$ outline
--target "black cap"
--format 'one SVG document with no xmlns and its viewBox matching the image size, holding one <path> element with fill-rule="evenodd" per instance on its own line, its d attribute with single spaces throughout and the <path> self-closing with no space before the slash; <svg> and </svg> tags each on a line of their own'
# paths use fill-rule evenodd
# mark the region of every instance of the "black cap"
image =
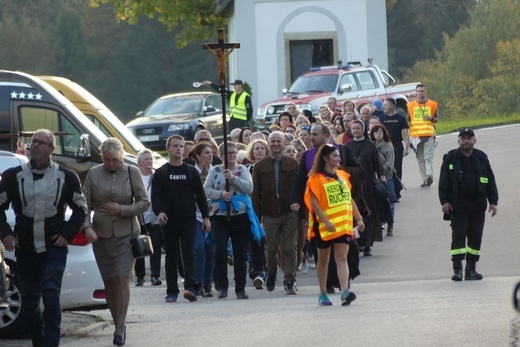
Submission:
<svg viewBox="0 0 520 347">
<path fill-rule="evenodd" d="M 466 127 L 462 129 L 461 129 L 458 136 L 460 137 L 464 135 L 469 135 L 473 137 L 475 136 L 474 131 L 470 128 Z"/>
<path fill-rule="evenodd" d="M 243 85 L 243 84 L 242 80 L 238 80 L 238 79 L 234 81 L 233 84 L 234 85 Z"/>
</svg>

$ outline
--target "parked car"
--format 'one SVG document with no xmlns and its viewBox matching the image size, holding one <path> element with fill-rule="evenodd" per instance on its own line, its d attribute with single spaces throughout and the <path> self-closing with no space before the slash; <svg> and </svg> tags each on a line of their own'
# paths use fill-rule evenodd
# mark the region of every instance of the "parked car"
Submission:
<svg viewBox="0 0 520 347">
<path fill-rule="evenodd" d="M 220 94 L 211 92 L 191 92 L 166 95 L 161 97 L 153 102 L 145 111 L 141 111 L 137 113 L 137 118 L 126 124 L 127 128 L 132 131 L 139 141 L 148 148 L 155 149 L 164 150 L 166 141 L 169 136 L 176 134 L 181 135 L 187 140 L 192 140 L 197 131 L 203 129 L 208 130 L 217 141 L 221 140 L 223 136 L 222 103 Z M 226 116 L 229 117 L 229 111 Z M 229 110 L 228 106 L 225 110 Z"/>
<path fill-rule="evenodd" d="M 92 247 L 80 231 L 69 245 L 69 252 L 63 279 L 61 294 L 61 305 L 63 310 L 81 310 L 102 309 L 106 308 L 105 292 L 104 285 L 95 260 Z M 0 308 L 0 337 L 9 337 L 16 336 L 25 330 L 25 323 L 21 307 L 22 301 L 20 292 L 18 288 L 19 284 L 16 274 L 17 274 L 16 260 L 14 252 L 5 252 L 5 260 L 10 269 L 14 285 L 5 293 L 7 308 Z M 27 157 L 5 151 L 0 151 L 0 176 L 6 169 L 20 165 L 28 161 Z M 12 207 L 7 212 L 7 220 L 10 226 L 14 229 L 15 217 Z M 67 217 L 71 216 L 69 211 Z"/>
</svg>

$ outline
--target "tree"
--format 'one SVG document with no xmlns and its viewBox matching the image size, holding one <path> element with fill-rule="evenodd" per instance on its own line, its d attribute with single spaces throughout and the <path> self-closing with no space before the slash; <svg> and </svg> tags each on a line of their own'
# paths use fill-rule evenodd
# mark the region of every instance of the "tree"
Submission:
<svg viewBox="0 0 520 347">
<path fill-rule="evenodd" d="M 516 0 L 480 0 L 470 12 L 470 21 L 452 37 L 445 35 L 443 49 L 436 52 L 436 58 L 432 61 L 419 61 L 406 74 L 407 79 L 424 81 L 428 85 L 430 97 L 439 101 L 442 108 L 440 113 L 444 117 L 462 117 L 466 116 L 477 117 L 477 113 L 486 116 L 496 114 L 508 114 L 512 112 L 520 112 L 520 102 L 517 102 L 515 93 L 520 85 L 518 78 L 520 62 L 520 23 L 518 19 L 520 15 L 520 3 Z"/>
<path fill-rule="evenodd" d="M 153 18 L 157 18 L 159 22 L 163 23 L 169 31 L 179 27 L 181 28 L 177 35 L 176 41 L 178 48 L 185 47 L 189 41 L 198 41 L 206 39 L 215 32 L 218 27 L 224 27 L 227 22 L 227 18 L 223 12 L 216 14 L 215 0 L 90 0 L 91 5 L 96 7 L 102 4 L 113 3 L 116 13 L 116 17 L 118 21 L 127 21 L 132 24 L 137 22 L 141 14 Z"/>
</svg>

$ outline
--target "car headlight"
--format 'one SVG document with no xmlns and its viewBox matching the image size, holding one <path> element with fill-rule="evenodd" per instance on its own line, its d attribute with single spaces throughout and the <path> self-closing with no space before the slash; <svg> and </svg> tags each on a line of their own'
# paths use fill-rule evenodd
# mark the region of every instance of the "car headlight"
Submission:
<svg viewBox="0 0 520 347">
<path fill-rule="evenodd" d="M 183 130 L 188 128 L 188 125 L 186 124 L 173 124 L 169 126 L 167 131 L 169 132 Z"/>
<path fill-rule="evenodd" d="M 260 107 L 258 110 L 257 115 L 261 116 L 259 115 L 263 116 L 265 112 L 265 107 Z"/>
<path fill-rule="evenodd" d="M 275 112 L 275 107 L 273 106 L 269 106 L 267 109 L 267 114 L 274 114 Z"/>
<path fill-rule="evenodd" d="M 310 104 L 299 104 L 301 105 L 297 105 L 299 111 L 306 110 L 311 110 L 311 108 Z"/>
</svg>

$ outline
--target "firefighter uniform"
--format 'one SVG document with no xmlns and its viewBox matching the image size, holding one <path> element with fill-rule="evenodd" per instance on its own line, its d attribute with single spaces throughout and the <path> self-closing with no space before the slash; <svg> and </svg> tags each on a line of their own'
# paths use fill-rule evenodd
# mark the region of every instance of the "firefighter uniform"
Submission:
<svg viewBox="0 0 520 347">
<path fill-rule="evenodd" d="M 495 177 L 486 154 L 478 149 L 472 149 L 471 155 L 467 156 L 458 148 L 444 155 L 440 174 L 439 187 L 439 196 L 441 205 L 450 204 L 452 209 L 449 215 L 445 214 L 445 218 L 451 221 L 452 236 L 451 251 L 454 273 L 452 280 L 458 281 L 462 280 L 462 261 L 466 259 L 465 280 L 482 280 L 482 275 L 476 272 L 476 263 L 480 257 L 481 242 L 485 218 L 487 203 L 496 207 L 498 200 L 498 194 Z M 459 133 L 459 142 L 462 135 L 474 136 L 473 130 L 466 128 Z"/>
</svg>

